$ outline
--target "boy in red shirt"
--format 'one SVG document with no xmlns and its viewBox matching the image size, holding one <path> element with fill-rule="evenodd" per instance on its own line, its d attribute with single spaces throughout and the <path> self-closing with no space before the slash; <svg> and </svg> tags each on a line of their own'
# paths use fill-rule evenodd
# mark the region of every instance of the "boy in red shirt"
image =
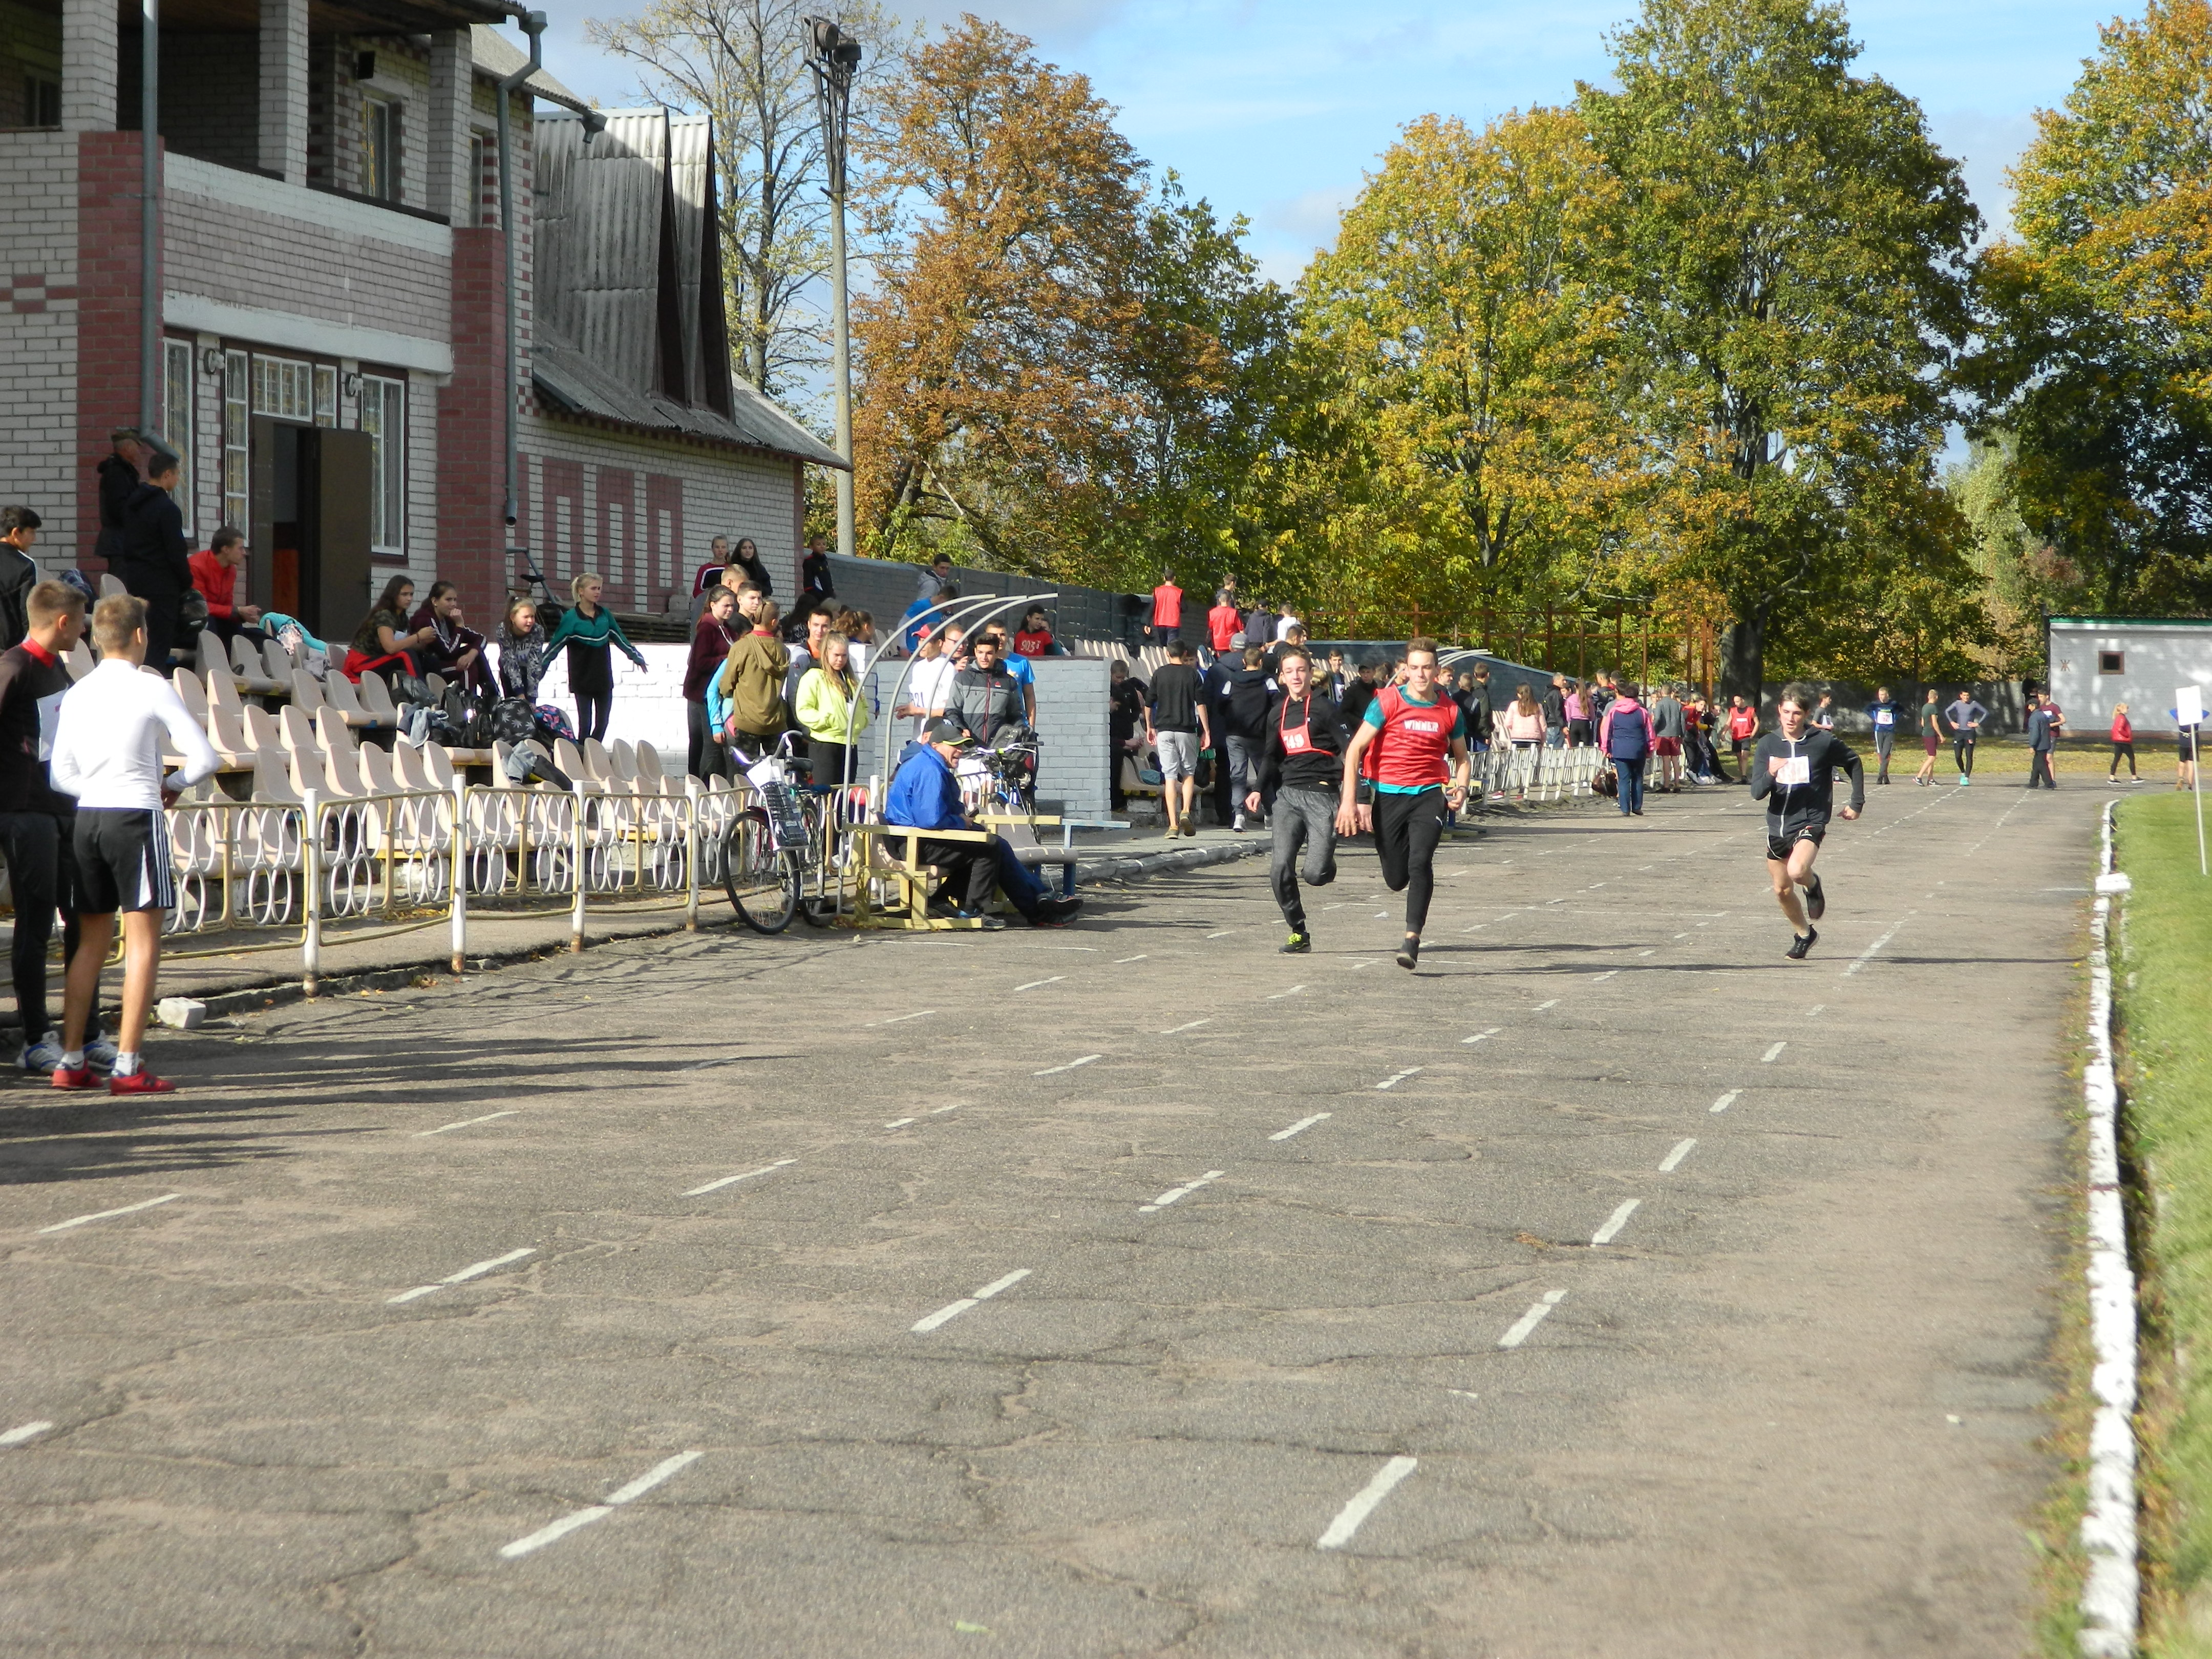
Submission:
<svg viewBox="0 0 2212 1659">
<path fill-rule="evenodd" d="M 1036 658 L 1053 655 L 1054 641 L 1048 624 L 1046 611 L 1042 606 L 1031 608 L 1025 612 L 1022 628 L 1013 637 L 1012 648 L 1014 652 L 1026 657 Z"/>
<path fill-rule="evenodd" d="M 194 586 L 208 602 L 209 626 L 227 646 L 242 630 L 257 628 L 263 612 L 256 605 L 235 604 L 236 574 L 243 567 L 247 550 L 241 531 L 228 526 L 216 531 L 208 550 L 191 554 L 187 561 Z"/>
</svg>

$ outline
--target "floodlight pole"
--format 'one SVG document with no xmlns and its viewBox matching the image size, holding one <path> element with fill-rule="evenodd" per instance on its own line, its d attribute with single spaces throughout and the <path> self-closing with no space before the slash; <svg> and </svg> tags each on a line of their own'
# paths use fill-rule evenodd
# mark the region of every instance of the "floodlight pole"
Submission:
<svg viewBox="0 0 2212 1659">
<path fill-rule="evenodd" d="M 854 503 L 850 348 L 846 240 L 847 157 L 852 81 L 862 57 L 860 44 L 845 37 L 836 22 L 811 16 L 804 21 L 811 35 L 808 64 L 813 74 L 823 131 L 828 196 L 831 205 L 830 254 L 833 312 L 833 382 L 836 447 L 845 465 L 835 476 L 838 553 L 848 558 L 854 556 Z"/>
</svg>

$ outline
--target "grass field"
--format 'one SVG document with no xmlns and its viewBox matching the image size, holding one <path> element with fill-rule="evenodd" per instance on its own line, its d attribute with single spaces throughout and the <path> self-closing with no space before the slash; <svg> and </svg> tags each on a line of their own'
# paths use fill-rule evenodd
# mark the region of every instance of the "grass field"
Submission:
<svg viewBox="0 0 2212 1659">
<path fill-rule="evenodd" d="M 2134 884 L 2122 908 L 2117 981 L 2123 1031 L 2121 1065 L 2131 1159 L 2149 1200 L 2134 1217 L 2142 1289 L 2143 1397 L 2141 1415 L 2146 1653 L 2212 1659 L 2212 882 L 2199 874 L 2195 812 L 2187 796 L 2144 793 L 2124 801 L 2117 812 L 2118 863 Z"/>
</svg>

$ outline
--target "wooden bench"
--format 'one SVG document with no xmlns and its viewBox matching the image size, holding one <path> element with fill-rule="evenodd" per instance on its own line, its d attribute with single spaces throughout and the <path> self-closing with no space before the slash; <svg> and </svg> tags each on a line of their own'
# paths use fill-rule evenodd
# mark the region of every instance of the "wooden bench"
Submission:
<svg viewBox="0 0 2212 1659">
<path fill-rule="evenodd" d="M 844 833 L 857 844 L 858 872 L 851 922 L 857 928 L 938 931 L 975 930 L 983 927 L 981 919 L 932 916 L 928 911 L 932 866 L 920 863 L 921 839 L 972 842 L 987 847 L 996 838 L 988 830 L 918 830 L 904 826 L 864 824 L 852 826 Z M 890 883 L 895 891 L 889 903 L 876 904 L 873 890 L 878 880 Z M 903 857 L 896 858 L 880 843 L 891 836 L 904 840 Z"/>
</svg>

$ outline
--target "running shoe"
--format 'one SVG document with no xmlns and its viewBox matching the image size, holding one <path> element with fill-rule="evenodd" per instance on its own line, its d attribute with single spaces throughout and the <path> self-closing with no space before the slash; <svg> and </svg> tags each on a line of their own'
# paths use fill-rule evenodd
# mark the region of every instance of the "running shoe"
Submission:
<svg viewBox="0 0 2212 1659">
<path fill-rule="evenodd" d="M 1806 890 L 1806 908 L 1808 920 L 1816 921 L 1823 917 L 1825 913 L 1825 894 L 1821 879 L 1814 874 Z"/>
<path fill-rule="evenodd" d="M 1245 829 L 1245 816 L 1241 812 L 1237 812 L 1233 817 L 1231 826 L 1232 833 L 1242 834 Z"/>
<path fill-rule="evenodd" d="M 1182 833 L 1186 837 L 1194 837 L 1198 831 L 1198 823 L 1195 813 L 1183 815 L 1181 821 Z"/>
<path fill-rule="evenodd" d="M 50 1074 L 60 1068 L 65 1052 L 57 1034 L 51 1032 L 24 1046 L 19 1062 L 25 1072 L 41 1072 Z"/>
<path fill-rule="evenodd" d="M 74 1091 L 88 1089 L 92 1086 L 92 1075 L 88 1066 L 73 1067 L 58 1066 L 52 1074 L 52 1086 L 58 1090 Z"/>
<path fill-rule="evenodd" d="M 1970 787 L 1972 782 L 1971 775 L 1960 775 L 1958 781 L 1959 787 Z"/>
<path fill-rule="evenodd" d="M 1817 941 L 1819 936 L 1816 927 L 1800 936 L 1794 936 L 1786 954 L 1790 960 L 1803 960 L 1808 955 L 1811 948 Z"/>
<path fill-rule="evenodd" d="M 104 1073 L 112 1073 L 118 1054 L 118 1045 L 113 1042 L 103 1037 L 94 1037 L 87 1043 L 85 1050 L 87 1064 L 93 1070 Z"/>
<path fill-rule="evenodd" d="M 1304 954 L 1311 952 L 1312 943 L 1310 933 L 1303 930 L 1291 931 L 1285 943 L 1280 946 L 1279 953 L 1286 954 Z"/>
<path fill-rule="evenodd" d="M 1411 971 L 1417 967 L 1421 940 L 1417 937 L 1409 937 L 1403 943 L 1395 957 L 1396 964 Z"/>
<path fill-rule="evenodd" d="M 174 1092 L 178 1086 L 173 1081 L 155 1076 L 142 1066 L 141 1069 L 127 1075 L 112 1076 L 109 1081 L 109 1091 L 112 1096 Z"/>
</svg>

